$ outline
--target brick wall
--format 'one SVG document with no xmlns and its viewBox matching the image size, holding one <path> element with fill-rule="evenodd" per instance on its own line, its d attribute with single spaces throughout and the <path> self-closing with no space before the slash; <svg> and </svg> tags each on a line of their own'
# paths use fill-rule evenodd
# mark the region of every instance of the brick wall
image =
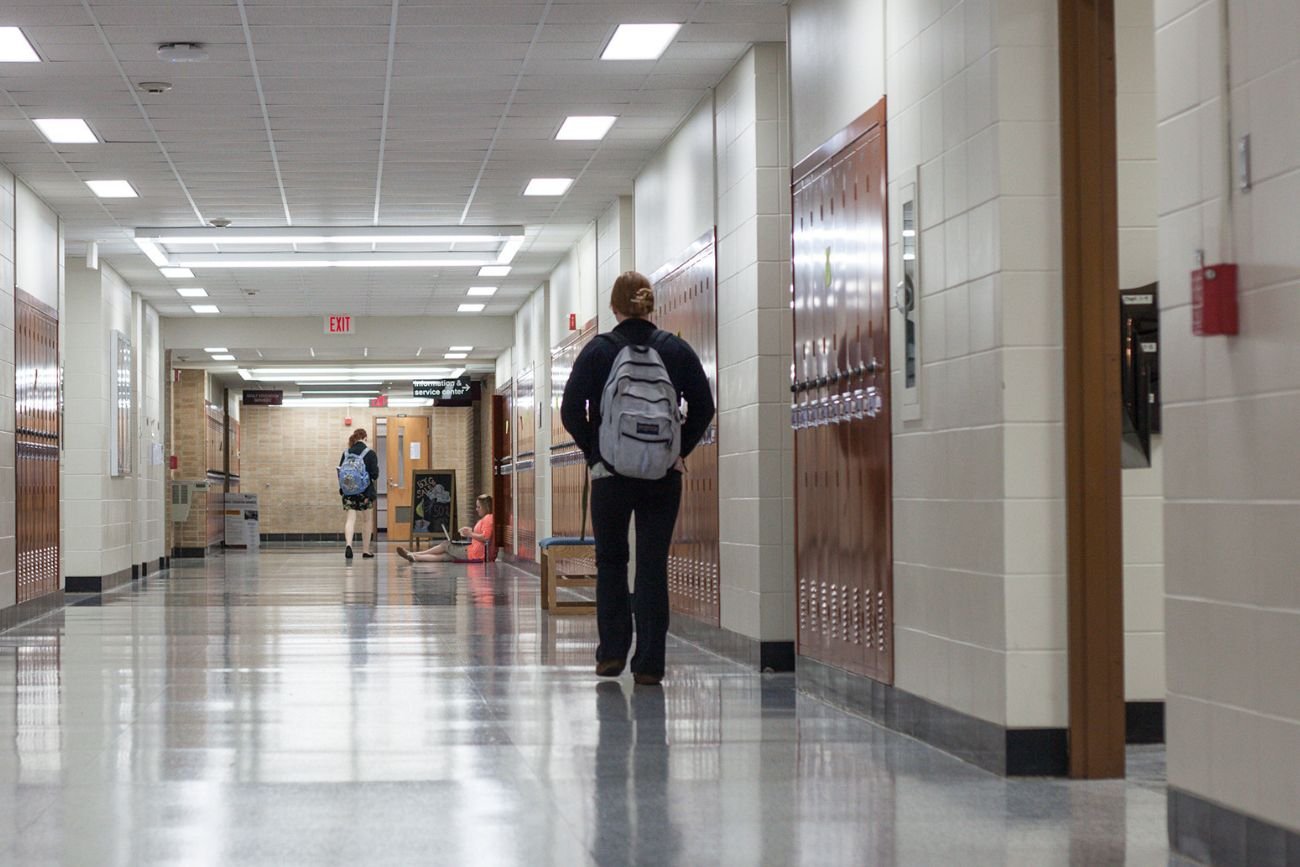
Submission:
<svg viewBox="0 0 1300 867">
<path fill-rule="evenodd" d="M 172 439 L 172 454 L 177 457 L 178 465 L 172 476 L 175 480 L 198 481 L 207 479 L 207 433 L 206 372 L 201 370 L 183 369 L 175 372 L 171 386 L 171 402 L 170 431 Z M 208 497 L 214 497 L 213 508 L 219 508 L 219 492 L 207 496 L 200 494 L 193 499 L 187 521 L 173 524 L 172 544 L 176 548 L 205 548 L 217 539 L 210 538 Z"/>
<path fill-rule="evenodd" d="M 393 413 L 393 409 L 274 407 L 244 407 L 242 412 L 241 481 L 243 492 L 259 494 L 260 527 L 261 533 L 341 533 L 343 517 L 334 470 L 351 432 L 363 426 L 375 442 L 378 419 Z M 409 409 L 407 415 L 431 417 L 430 461 L 434 467 L 457 469 L 457 500 L 462 523 L 472 523 L 473 501 L 481 483 L 479 466 L 482 447 L 475 420 L 478 414 L 475 409 Z M 352 428 L 342 425 L 344 414 L 352 415 Z"/>
</svg>

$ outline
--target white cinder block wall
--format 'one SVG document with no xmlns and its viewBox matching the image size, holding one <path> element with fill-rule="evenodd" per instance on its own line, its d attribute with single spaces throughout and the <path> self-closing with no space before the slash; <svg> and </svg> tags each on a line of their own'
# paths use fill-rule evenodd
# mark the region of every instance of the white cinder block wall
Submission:
<svg viewBox="0 0 1300 867">
<path fill-rule="evenodd" d="M 1117 140 L 1119 283 L 1121 290 L 1140 287 L 1158 281 L 1156 124 L 1155 111 L 1154 0 L 1129 0 L 1116 4 Z M 1125 688 L 1127 700 L 1163 700 L 1165 696 L 1162 435 L 1153 435 L 1151 468 L 1123 470 L 1123 519 L 1125 642 Z"/>
<path fill-rule="evenodd" d="M 596 303 L 598 314 L 598 331 L 603 332 L 612 330 L 617 323 L 609 303 L 609 294 L 615 279 L 622 273 L 635 268 L 635 244 L 634 205 L 632 196 L 621 196 L 611 204 L 597 221 L 597 290 Z"/>
<path fill-rule="evenodd" d="M 15 248 L 14 232 L 15 216 L 15 180 L 11 173 L 0 167 L 0 610 L 16 603 L 16 527 L 15 424 L 14 315 Z"/>
<path fill-rule="evenodd" d="M 759 44 L 747 54 L 717 87 L 714 100 L 717 198 L 717 248 L 721 625 L 728 630 L 766 641 L 795 640 L 793 465 L 793 435 L 789 418 L 789 371 L 792 336 L 790 297 L 790 158 L 786 52 L 782 44 Z"/>
<path fill-rule="evenodd" d="M 160 344 L 157 312 L 140 300 L 110 267 L 102 263 L 99 270 L 88 270 L 79 256 L 67 263 L 67 303 L 63 325 L 68 338 L 65 359 L 65 418 L 64 487 L 61 506 L 67 533 L 64 556 L 66 574 L 78 576 L 107 576 L 163 556 L 163 466 L 152 464 L 152 442 L 161 442 Z M 110 425 L 114 423 L 111 390 L 112 331 L 125 333 L 132 345 L 135 380 L 133 385 L 134 415 L 128 441 L 121 446 L 131 455 L 131 470 L 121 478 L 112 476 L 109 446 Z"/>
<path fill-rule="evenodd" d="M 1229 36 L 1222 33 L 1222 6 L 1213 0 L 1158 0 L 1155 5 L 1159 183 L 1160 268 L 1165 397 L 1165 529 L 1168 777 L 1170 786 L 1300 832 L 1300 541 L 1300 455 L 1293 437 L 1300 424 L 1300 68 L 1300 5 L 1291 0 L 1229 3 Z M 1237 261 L 1241 269 L 1241 334 L 1235 338 L 1192 336 L 1189 273 L 1197 249 L 1205 250 L 1206 262 Z M 1251 135 L 1253 187 L 1247 194 L 1228 187 L 1231 161 L 1222 135 L 1227 119 L 1218 81 L 1229 49 L 1231 135 Z"/>
</svg>

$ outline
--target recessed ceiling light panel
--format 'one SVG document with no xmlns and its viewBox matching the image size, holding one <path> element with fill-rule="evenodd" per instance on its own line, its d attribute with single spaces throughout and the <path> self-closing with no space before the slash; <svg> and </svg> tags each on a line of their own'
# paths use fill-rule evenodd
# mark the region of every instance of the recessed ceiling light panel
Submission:
<svg viewBox="0 0 1300 867">
<path fill-rule="evenodd" d="M 32 121 L 51 143 L 60 144 L 97 143 L 101 141 L 90 128 L 84 119 L 78 118 L 39 118 Z"/>
<path fill-rule="evenodd" d="M 217 314 L 221 312 L 218 307 L 214 305 L 191 305 L 192 311 L 197 314 Z"/>
<path fill-rule="evenodd" d="M 678 32 L 681 25 L 674 23 L 650 23 L 646 24 L 621 24 L 616 30 L 601 56 L 601 60 L 656 60 L 661 56 Z"/>
<path fill-rule="evenodd" d="M 485 309 L 485 304 L 479 303 L 461 303 L 458 308 L 458 312 L 465 313 L 477 313 Z"/>
<path fill-rule="evenodd" d="M 206 347 L 203 351 L 213 354 L 228 353 L 229 349 L 225 347 Z"/>
<path fill-rule="evenodd" d="M 90 180 L 85 183 L 99 198 L 137 198 L 138 194 L 131 184 L 124 180 Z"/>
<path fill-rule="evenodd" d="M 468 357 L 466 353 L 449 352 L 444 354 L 444 359 L 451 360 L 462 360 Z"/>
<path fill-rule="evenodd" d="M 173 267 L 161 267 L 160 271 L 164 277 L 171 279 L 191 279 L 195 276 L 190 268 Z"/>
<path fill-rule="evenodd" d="M 204 288 L 196 287 L 185 287 L 175 289 L 181 297 L 192 298 L 197 298 L 208 297 L 208 294 Z"/>
<path fill-rule="evenodd" d="M 472 352 L 474 348 L 473 346 L 450 346 L 449 349 L 450 352 L 466 352 L 464 353 Z"/>
<path fill-rule="evenodd" d="M 556 140 L 598 140 L 603 139 L 616 120 L 616 116 L 568 116 L 556 134 Z"/>
<path fill-rule="evenodd" d="M 470 296 L 490 297 L 496 294 L 498 287 L 492 286 L 478 286 L 474 287 L 470 287 L 467 294 Z"/>
<path fill-rule="evenodd" d="M 487 265 L 480 268 L 477 276 L 482 277 L 501 277 L 508 276 L 512 269 L 510 265 Z"/>
<path fill-rule="evenodd" d="M 0 62 L 41 62 L 40 58 L 20 28 L 12 26 L 0 27 Z"/>
<path fill-rule="evenodd" d="M 524 192 L 524 196 L 559 196 L 565 194 L 574 180 L 570 178 L 533 178 L 529 182 Z"/>
<path fill-rule="evenodd" d="M 231 354 L 214 354 L 212 357 L 213 360 L 218 361 L 232 361 L 237 360 L 235 356 Z"/>
</svg>

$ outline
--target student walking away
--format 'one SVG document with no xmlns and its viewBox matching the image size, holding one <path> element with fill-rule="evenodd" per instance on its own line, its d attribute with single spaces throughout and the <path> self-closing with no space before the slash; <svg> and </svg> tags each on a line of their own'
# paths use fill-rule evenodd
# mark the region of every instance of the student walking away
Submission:
<svg viewBox="0 0 1300 867">
<path fill-rule="evenodd" d="M 493 500 L 491 495 L 484 494 L 477 497 L 476 502 L 477 521 L 473 528 L 466 526 L 458 530 L 463 541 L 440 543 L 422 551 L 412 552 L 401 546 L 396 548 L 396 553 L 405 560 L 412 562 L 438 562 L 483 563 L 494 561 L 496 553 L 493 508 Z"/>
<path fill-rule="evenodd" d="M 681 498 L 684 461 L 704 435 L 716 411 L 709 383 L 696 352 L 683 339 L 658 329 L 649 318 L 654 310 L 654 293 L 648 278 L 631 270 L 616 278 L 611 293 L 611 307 L 619 323 L 615 329 L 592 340 L 576 360 L 564 392 L 561 410 L 563 425 L 585 454 L 592 480 L 592 517 L 597 566 L 598 676 L 615 677 L 622 673 L 635 636 L 636 651 L 630 662 L 636 684 L 659 685 L 665 672 L 665 643 L 669 623 L 668 556 Z M 631 600 L 628 594 L 629 525 L 636 519 L 636 588 Z M 683 399 L 687 407 L 684 420 L 680 409 Z"/>
<path fill-rule="evenodd" d="M 339 490 L 346 513 L 345 530 L 345 559 L 353 559 L 352 540 L 358 513 L 362 520 L 362 557 L 373 558 L 370 548 L 372 529 L 372 517 L 377 498 L 376 482 L 379 472 L 377 454 L 366 445 L 367 431 L 359 428 L 350 435 L 348 448 L 341 457 L 337 470 Z"/>
</svg>

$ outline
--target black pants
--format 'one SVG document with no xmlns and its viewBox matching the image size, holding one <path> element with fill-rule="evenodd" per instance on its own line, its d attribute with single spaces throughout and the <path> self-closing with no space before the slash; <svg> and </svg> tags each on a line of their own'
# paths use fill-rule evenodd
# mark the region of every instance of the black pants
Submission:
<svg viewBox="0 0 1300 867">
<path fill-rule="evenodd" d="M 667 580 L 668 553 L 681 501 L 682 474 L 671 470 L 664 479 L 651 481 L 616 476 L 593 481 L 591 502 L 597 566 L 597 618 L 599 638 L 596 660 L 626 659 L 632 645 L 635 620 L 636 652 L 630 663 L 633 673 L 663 675 L 665 660 L 665 644 L 669 621 L 669 598 Z M 635 594 L 630 602 L 628 593 L 629 525 L 635 515 L 637 549 Z"/>
</svg>

